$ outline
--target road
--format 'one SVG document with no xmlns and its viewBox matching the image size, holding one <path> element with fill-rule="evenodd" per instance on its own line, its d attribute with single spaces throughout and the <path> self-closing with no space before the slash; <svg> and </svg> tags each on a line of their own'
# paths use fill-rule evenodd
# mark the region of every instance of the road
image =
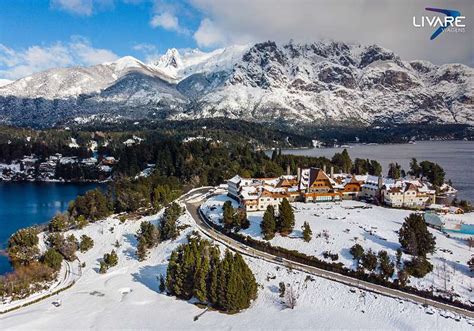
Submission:
<svg viewBox="0 0 474 331">
<path fill-rule="evenodd" d="M 203 189 L 194 190 L 181 198 L 181 200 L 185 205 L 188 212 L 202 232 L 212 239 L 226 246 L 231 249 L 249 257 L 261 259 L 276 264 L 302 271 L 320 277 L 364 290 L 399 299 L 408 300 L 423 305 L 427 304 L 433 307 L 471 318 L 474 318 L 474 312 L 447 304 L 442 303 L 415 295 L 353 278 L 340 274 L 315 267 L 302 264 L 285 259 L 278 261 L 276 256 L 255 249 L 247 246 L 217 231 L 208 225 L 203 214 L 201 214 L 199 208 L 202 201 L 211 194 L 208 187 Z M 198 193 L 202 196 L 197 197 Z"/>
<path fill-rule="evenodd" d="M 63 260 L 63 265 L 57 279 L 55 283 L 52 284 L 50 288 L 44 291 L 38 292 L 31 295 L 23 299 L 13 301 L 4 303 L 0 302 L 0 315 L 5 313 L 28 305 L 49 297 L 53 294 L 67 288 L 77 281 L 81 277 L 82 273 L 79 259 L 71 262 Z"/>
</svg>

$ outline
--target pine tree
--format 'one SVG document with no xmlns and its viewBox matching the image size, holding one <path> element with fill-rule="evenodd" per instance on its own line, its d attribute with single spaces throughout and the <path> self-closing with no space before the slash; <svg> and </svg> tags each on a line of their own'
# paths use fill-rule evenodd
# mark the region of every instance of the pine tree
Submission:
<svg viewBox="0 0 474 331">
<path fill-rule="evenodd" d="M 138 241 L 136 254 L 139 261 L 144 261 L 147 257 L 147 246 L 143 237 L 140 237 L 140 239 Z"/>
<path fill-rule="evenodd" d="M 401 267 L 402 257 L 402 250 L 401 248 L 397 248 L 396 253 L 396 264 L 398 269 L 402 268 Z"/>
<path fill-rule="evenodd" d="M 169 292 L 173 294 L 175 294 L 174 289 L 174 285 L 176 277 L 177 272 L 178 254 L 176 250 L 174 250 L 171 254 L 168 265 L 166 277 L 166 286 Z"/>
<path fill-rule="evenodd" d="M 84 234 L 81 236 L 81 240 L 79 244 L 79 250 L 83 253 L 84 253 L 93 247 L 94 243 L 94 242 L 92 238 Z"/>
<path fill-rule="evenodd" d="M 234 210 L 230 201 L 226 201 L 223 206 L 223 220 L 224 228 L 228 230 L 232 229 L 234 225 Z"/>
<path fill-rule="evenodd" d="M 234 265 L 230 264 L 230 267 L 226 284 L 225 297 L 225 302 L 223 305 L 224 310 L 231 312 L 239 311 L 238 298 L 239 292 L 242 293 L 239 287 L 238 277 L 239 277 L 237 272 L 235 269 Z"/>
<path fill-rule="evenodd" d="M 165 292 L 166 288 L 165 277 L 162 276 L 164 275 L 160 275 L 159 280 L 159 290 L 161 293 Z"/>
<path fill-rule="evenodd" d="M 304 224 L 302 228 L 303 232 L 303 237 L 304 241 L 309 242 L 311 240 L 312 236 L 312 231 L 309 224 L 310 223 L 304 222 Z"/>
<path fill-rule="evenodd" d="M 110 254 L 108 253 L 105 254 L 103 259 L 107 267 L 107 268 L 115 266 L 118 264 L 118 257 L 115 251 L 116 250 L 112 250 Z"/>
<path fill-rule="evenodd" d="M 356 260 L 358 264 L 359 266 L 360 261 L 364 255 L 364 251 L 363 247 L 359 244 L 356 244 L 351 247 L 350 252 L 355 260 Z"/>
<path fill-rule="evenodd" d="M 100 265 L 99 272 L 100 274 L 104 274 L 106 273 L 108 268 L 107 264 L 103 261 L 100 261 Z"/>
<path fill-rule="evenodd" d="M 394 264 L 391 262 L 387 252 L 383 250 L 379 251 L 378 255 L 380 270 L 381 276 L 386 279 L 392 277 L 395 271 Z"/>
<path fill-rule="evenodd" d="M 162 241 L 170 239 L 174 240 L 178 237 L 179 231 L 177 225 L 177 220 L 182 213 L 183 213 L 183 209 L 176 203 L 172 203 L 166 209 L 162 219 L 160 223 L 160 233 Z"/>
<path fill-rule="evenodd" d="M 279 209 L 280 227 L 279 232 L 284 236 L 285 236 L 291 233 L 295 224 L 295 219 L 294 214 L 292 208 L 290 204 L 286 198 L 284 198 L 280 204 Z"/>
<path fill-rule="evenodd" d="M 224 259 L 220 260 L 220 251 L 216 246 L 212 246 L 208 241 L 193 238 L 189 238 L 189 243 L 180 246 L 171 255 L 167 271 L 166 285 L 170 293 L 184 299 L 188 300 L 193 297 L 200 301 L 218 309 L 231 312 L 235 312 L 249 307 L 251 301 L 257 297 L 257 284 L 253 274 L 240 254 L 234 254 L 227 249 L 224 255 Z"/>
<path fill-rule="evenodd" d="M 207 298 L 207 279 L 210 266 L 209 259 L 205 256 L 196 272 L 195 281 L 194 295 L 199 301 L 203 303 L 208 301 Z"/>
<path fill-rule="evenodd" d="M 209 292 L 209 301 L 212 305 L 216 305 L 218 301 L 218 281 L 219 265 L 220 263 L 214 265 L 210 274 L 209 287 L 208 294 Z"/>
<path fill-rule="evenodd" d="M 280 298 L 284 298 L 285 296 L 286 287 L 284 282 L 280 282 L 279 284 L 279 288 Z"/>
<path fill-rule="evenodd" d="M 402 169 L 401 171 L 401 166 L 397 163 L 390 163 L 389 166 L 388 177 L 395 179 L 399 179 L 401 175 Z"/>
<path fill-rule="evenodd" d="M 436 245 L 434 236 L 429 232 L 425 223 L 422 215 L 413 213 L 408 216 L 405 220 L 399 232 L 399 241 L 403 249 L 404 249 L 410 254 L 415 256 L 426 257 L 426 253 L 432 253 L 434 250 Z"/>
<path fill-rule="evenodd" d="M 376 269 L 377 265 L 377 257 L 374 252 L 370 249 L 369 249 L 366 254 L 362 257 L 362 263 L 363 267 L 370 271 L 372 271 Z"/>
<path fill-rule="evenodd" d="M 269 240 L 273 239 L 276 231 L 276 222 L 274 212 L 274 207 L 270 205 L 269 205 L 266 210 L 263 216 L 263 218 L 261 224 L 261 228 L 264 240 Z"/>
</svg>

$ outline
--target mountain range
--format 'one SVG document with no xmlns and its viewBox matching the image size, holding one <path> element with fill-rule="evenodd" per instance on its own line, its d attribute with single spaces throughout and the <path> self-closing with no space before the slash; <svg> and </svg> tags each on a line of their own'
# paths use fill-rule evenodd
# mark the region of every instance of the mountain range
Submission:
<svg viewBox="0 0 474 331">
<path fill-rule="evenodd" d="M 458 123 L 474 125 L 473 68 L 460 64 L 435 65 L 426 61 L 404 61 L 395 53 L 376 45 L 365 46 L 332 41 L 324 41 L 302 44 L 291 41 L 282 45 L 268 41 L 251 45 L 236 45 L 208 52 L 170 49 L 157 60 L 146 63 L 129 56 L 110 62 L 88 67 L 55 68 L 14 81 L 0 81 L 0 123 L 36 127 L 48 127 L 73 123 L 79 124 L 97 121 L 115 122 L 123 119 L 172 120 L 222 117 L 264 122 L 302 123 L 312 125 L 341 124 L 374 125 L 378 123 L 400 124 L 405 123 Z"/>
</svg>

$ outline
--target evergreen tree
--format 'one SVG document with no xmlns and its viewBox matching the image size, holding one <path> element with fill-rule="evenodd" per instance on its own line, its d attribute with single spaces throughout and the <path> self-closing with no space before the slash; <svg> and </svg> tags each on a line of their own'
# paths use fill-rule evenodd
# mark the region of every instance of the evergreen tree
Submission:
<svg viewBox="0 0 474 331">
<path fill-rule="evenodd" d="M 304 241 L 309 242 L 311 240 L 312 236 L 312 231 L 309 224 L 310 223 L 304 222 L 304 224 L 302 228 L 303 232 L 303 237 Z"/>
<path fill-rule="evenodd" d="M 474 256 L 472 257 L 471 258 L 468 262 L 467 262 L 471 272 L 474 272 Z"/>
<path fill-rule="evenodd" d="M 273 206 L 269 205 L 266 210 L 263 216 L 263 218 L 261 224 L 261 228 L 264 240 L 269 240 L 273 239 L 276 231 L 276 224 L 274 208 Z"/>
<path fill-rule="evenodd" d="M 285 296 L 286 287 L 284 282 L 280 282 L 279 285 L 279 291 L 280 295 L 279 293 L 280 298 L 284 298 Z"/>
<path fill-rule="evenodd" d="M 16 232 L 9 238 L 7 251 L 12 264 L 17 265 L 26 265 L 35 260 L 39 257 L 39 253 L 38 242 L 39 244 L 38 231 L 34 228 L 24 228 L 26 229 L 21 229 Z"/>
<path fill-rule="evenodd" d="M 140 237 L 138 241 L 136 254 L 139 261 L 143 261 L 146 260 L 148 254 L 147 249 L 147 245 L 143 237 Z"/>
<path fill-rule="evenodd" d="M 226 201 L 223 206 L 223 220 L 224 228 L 228 230 L 232 229 L 234 225 L 234 207 L 233 209 L 232 204 L 230 201 Z"/>
<path fill-rule="evenodd" d="M 164 293 L 166 289 L 166 284 L 165 277 L 162 276 L 164 275 L 160 275 L 159 280 L 159 291 L 162 293 Z"/>
<path fill-rule="evenodd" d="M 350 252 L 355 260 L 356 260 L 358 264 L 359 266 L 360 261 L 364 255 L 364 249 L 360 244 L 356 244 L 351 247 Z"/>
<path fill-rule="evenodd" d="M 163 217 L 160 223 L 160 233 L 162 241 L 170 239 L 174 240 L 178 237 L 179 233 L 177 226 L 177 219 L 183 214 L 183 210 L 177 203 L 173 203 L 168 206 L 165 210 Z"/>
<path fill-rule="evenodd" d="M 370 174 L 368 175 L 378 176 L 382 175 L 382 167 L 380 163 L 378 161 L 374 160 L 370 160 L 368 173 Z"/>
<path fill-rule="evenodd" d="M 47 250 L 42 259 L 44 263 L 53 269 L 57 271 L 61 268 L 62 263 L 63 259 L 63 256 L 53 248 L 51 248 Z"/>
<path fill-rule="evenodd" d="M 280 204 L 279 207 L 279 219 L 280 227 L 279 232 L 284 236 L 290 234 L 293 230 L 295 223 L 295 219 L 294 214 L 292 208 L 290 204 L 286 198 L 284 198 Z"/>
<path fill-rule="evenodd" d="M 154 225 L 147 221 L 143 221 L 140 225 L 140 228 L 136 236 L 138 242 L 137 246 L 137 250 L 136 254 L 139 261 L 143 261 L 147 256 L 147 249 L 153 248 L 159 243 L 160 239 L 160 232 Z"/>
<path fill-rule="evenodd" d="M 49 226 L 49 231 L 52 232 L 60 232 L 65 231 L 68 225 L 68 221 L 66 215 L 62 213 L 59 213 L 50 221 Z"/>
<path fill-rule="evenodd" d="M 79 229 L 83 229 L 84 227 L 88 225 L 89 222 L 87 220 L 84 215 L 79 215 L 75 220 L 76 227 Z"/>
<path fill-rule="evenodd" d="M 442 185 L 444 182 L 445 176 L 445 172 L 443 168 L 437 164 L 429 161 L 422 161 L 420 164 L 421 171 L 421 176 L 425 177 L 434 185 L 438 187 Z"/>
<path fill-rule="evenodd" d="M 168 290 L 170 293 L 174 293 L 177 295 L 175 292 L 175 281 L 177 277 L 178 259 L 178 253 L 175 249 L 171 254 L 168 265 L 166 277 L 166 286 Z"/>
<path fill-rule="evenodd" d="M 397 274 L 397 277 L 398 283 L 401 287 L 405 287 L 409 281 L 408 278 L 409 277 L 408 273 L 404 270 L 399 270 Z"/>
<path fill-rule="evenodd" d="M 399 179 L 401 175 L 401 166 L 397 163 L 390 163 L 389 166 L 388 177 L 395 179 Z"/>
<path fill-rule="evenodd" d="M 405 220 L 399 232 L 399 241 L 403 249 L 412 255 L 417 256 L 425 257 L 427 253 L 432 253 L 435 248 L 435 239 L 433 235 L 429 232 L 425 223 L 422 215 L 411 213 Z"/>
<path fill-rule="evenodd" d="M 111 253 L 108 253 L 104 254 L 103 260 L 107 268 L 109 268 L 117 265 L 118 263 L 118 257 L 115 251 L 116 250 L 112 250 Z"/>
<path fill-rule="evenodd" d="M 83 253 L 84 253 L 93 247 L 94 243 L 94 242 L 92 238 L 84 234 L 81 236 L 81 240 L 79 244 L 79 250 Z"/>
<path fill-rule="evenodd" d="M 401 248 L 397 248 L 396 253 L 396 264 L 398 269 L 402 268 L 401 267 L 402 257 L 402 250 Z"/>
<path fill-rule="evenodd" d="M 411 260 L 406 262 L 405 263 L 405 271 L 410 275 L 417 278 L 422 278 L 426 276 L 427 274 L 433 270 L 433 265 L 423 256 L 413 256 Z"/>
<path fill-rule="evenodd" d="M 103 261 L 100 261 L 100 265 L 99 272 L 101 274 L 105 274 L 107 272 L 108 268 L 107 264 Z"/>
<path fill-rule="evenodd" d="M 207 241 L 190 237 L 188 243 L 179 247 L 171 254 L 167 272 L 166 286 L 172 295 L 188 300 L 193 297 L 218 309 L 230 312 L 236 312 L 249 306 L 251 301 L 255 299 L 257 294 L 257 285 L 253 275 L 240 254 L 234 254 L 227 249 L 221 261 L 219 249 Z"/>
<path fill-rule="evenodd" d="M 210 267 L 210 263 L 208 257 L 204 256 L 201 262 L 199 267 L 196 271 L 195 282 L 194 295 L 200 302 L 204 303 L 208 301 L 207 296 L 207 280 Z"/>
<path fill-rule="evenodd" d="M 363 267 L 370 271 L 372 271 L 376 269 L 377 265 L 377 257 L 374 252 L 370 249 L 364 255 L 361 260 Z"/>
<path fill-rule="evenodd" d="M 410 162 L 410 172 L 409 170 L 408 174 L 415 177 L 419 177 L 421 174 L 421 167 L 419 166 L 416 158 L 412 158 L 412 159 Z"/>
<path fill-rule="evenodd" d="M 390 259 L 387 252 L 383 250 L 378 252 L 378 256 L 380 269 L 380 273 L 384 279 L 391 278 L 395 270 L 394 265 L 390 260 Z"/>
<path fill-rule="evenodd" d="M 271 156 L 271 160 L 274 161 L 277 159 L 278 152 L 276 148 L 275 149 L 274 148 Z"/>
<path fill-rule="evenodd" d="M 218 282 L 219 282 L 218 274 L 219 274 L 220 263 L 218 263 L 213 265 L 210 275 L 209 285 L 208 289 L 208 293 L 209 301 L 211 305 L 216 306 L 219 298 L 218 296 L 219 286 Z"/>
</svg>

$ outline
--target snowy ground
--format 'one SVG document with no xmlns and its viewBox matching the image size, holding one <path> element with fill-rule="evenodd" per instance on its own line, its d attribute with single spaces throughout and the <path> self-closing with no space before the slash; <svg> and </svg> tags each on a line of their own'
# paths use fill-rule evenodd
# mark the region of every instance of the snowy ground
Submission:
<svg viewBox="0 0 474 331">
<path fill-rule="evenodd" d="M 100 329 L 151 329 L 170 330 L 183 329 L 220 330 L 224 329 L 255 330 L 321 329 L 446 329 L 472 329 L 471 321 L 464 319 L 458 322 L 451 318 L 442 318 L 443 312 L 435 311 L 434 315 L 428 315 L 425 309 L 416 304 L 358 291 L 353 294 L 348 286 L 318 278 L 309 279 L 306 273 L 291 271 L 260 260 L 246 259 L 255 274 L 260 286 L 258 298 L 248 310 L 234 316 L 211 311 L 205 313 L 196 322 L 193 318 L 204 311 L 190 303 L 158 293 L 157 276 L 166 272 L 167 259 L 173 249 L 186 240 L 184 236 L 196 228 L 189 216 L 184 214 L 179 220 L 180 224 L 191 224 L 175 242 L 166 241 L 152 250 L 150 256 L 146 261 L 138 262 L 135 257 L 136 245 L 135 234 L 141 221 L 128 221 L 124 223 L 112 218 L 93 224 L 82 230 L 72 231 L 78 238 L 84 233 L 92 237 L 95 243 L 94 248 L 84 254 L 79 254 L 80 260 L 86 262 L 83 275 L 73 287 L 56 296 L 0 317 L 1 329 L 21 329 L 26 330 L 49 329 Z M 278 284 L 282 281 L 293 286 L 299 295 L 298 303 L 294 310 L 283 308 L 278 293 Z M 122 245 L 118 248 L 119 264 L 103 275 L 98 273 L 99 261 L 103 254 L 111 251 L 116 240 Z M 157 215 L 143 219 L 157 223 L 161 214 Z M 53 307 L 52 302 L 60 298 L 63 304 L 59 307 Z"/>
<path fill-rule="evenodd" d="M 339 259 L 335 262 L 342 262 L 346 267 L 357 268 L 356 264 L 349 251 L 351 246 L 358 242 L 366 250 L 370 248 L 376 252 L 386 250 L 394 262 L 396 250 L 400 247 L 396 231 L 400 229 L 404 220 L 411 212 L 406 210 L 384 208 L 355 201 L 344 201 L 340 203 L 294 203 L 296 223 L 294 230 L 288 237 L 277 236 L 269 242 L 274 246 L 278 246 L 298 251 L 324 259 L 323 252 L 328 251 L 339 254 Z M 422 279 L 410 277 L 410 285 L 423 289 L 428 289 L 432 286 L 440 292 L 444 292 L 446 278 L 446 290 L 459 294 L 458 300 L 468 303 L 474 300 L 474 281 L 468 267 L 467 262 L 473 253 L 469 248 L 466 242 L 457 238 L 448 238 L 438 230 L 430 229 L 436 239 L 437 248 L 434 254 L 429 257 L 434 266 L 434 270 Z M 202 207 L 205 212 L 214 222 L 218 222 L 222 217 L 222 206 L 225 201 L 231 200 L 235 208 L 238 203 L 225 195 L 218 195 L 209 199 Z M 249 235 L 256 239 L 263 240 L 261 233 L 260 224 L 264 212 L 252 212 L 247 214 L 251 224 L 249 228 L 241 231 L 242 234 Z M 305 220 L 309 223 L 313 233 L 312 240 L 308 243 L 303 241 L 301 228 Z M 467 223 L 474 223 L 474 213 L 457 216 Z M 404 259 L 409 259 L 409 255 L 404 255 Z"/>
</svg>

